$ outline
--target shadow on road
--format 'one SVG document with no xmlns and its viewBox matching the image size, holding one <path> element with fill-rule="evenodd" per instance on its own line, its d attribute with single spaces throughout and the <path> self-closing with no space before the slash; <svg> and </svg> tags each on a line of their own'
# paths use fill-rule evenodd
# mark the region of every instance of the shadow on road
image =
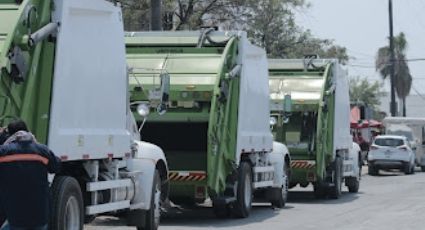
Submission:
<svg viewBox="0 0 425 230">
<path fill-rule="evenodd" d="M 375 176 L 380 177 L 398 176 L 410 176 L 408 175 L 407 175 L 403 172 L 399 171 L 401 170 L 385 170 L 381 169 L 381 171 L 380 169 L 378 175 Z M 419 171 L 415 169 L 415 172 Z"/>
<path fill-rule="evenodd" d="M 263 222 L 279 214 L 279 212 L 289 208 L 279 209 L 275 209 L 271 208 L 270 204 L 254 204 L 253 208 L 249 217 L 244 219 L 231 218 L 221 219 L 215 217 L 212 207 L 206 206 L 200 206 L 189 208 L 179 209 L 181 208 L 173 208 L 161 218 L 161 226 L 189 227 L 204 228 L 223 228 L 231 226 L 244 226 L 253 223 Z M 107 217 L 103 216 L 98 218 L 89 225 L 94 226 L 103 227 L 118 226 L 126 226 L 125 222 L 115 217 Z"/>
<path fill-rule="evenodd" d="M 362 194 L 361 192 L 355 193 L 343 192 L 339 199 L 332 199 L 328 198 L 322 199 L 317 199 L 315 198 L 313 190 L 309 191 L 290 191 L 288 198 L 288 205 L 291 206 L 291 204 L 339 204 L 351 202 L 358 199 L 360 194 Z"/>
<path fill-rule="evenodd" d="M 254 223 L 262 222 L 279 214 L 282 209 L 275 209 L 271 208 L 270 204 L 254 204 L 253 208 L 249 217 L 244 219 L 230 218 L 220 219 L 215 217 L 212 207 L 206 206 L 202 206 L 194 207 L 189 209 L 177 210 L 179 211 L 174 210 L 167 214 L 161 221 L 161 225 L 166 226 L 185 226 L 189 227 L 210 228 L 222 228 L 232 226 L 244 226 L 249 224 Z"/>
</svg>

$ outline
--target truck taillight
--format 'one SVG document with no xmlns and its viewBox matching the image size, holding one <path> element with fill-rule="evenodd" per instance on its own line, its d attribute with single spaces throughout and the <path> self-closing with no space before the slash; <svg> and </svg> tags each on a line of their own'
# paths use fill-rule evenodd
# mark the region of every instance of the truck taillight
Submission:
<svg viewBox="0 0 425 230">
<path fill-rule="evenodd" d="M 200 187 L 196 187 L 195 194 L 195 198 L 201 198 L 201 199 L 205 198 L 206 190 L 204 186 L 198 186 Z"/>
<path fill-rule="evenodd" d="M 409 149 L 405 146 L 401 146 L 401 147 L 398 148 L 405 151 L 406 151 Z"/>
</svg>

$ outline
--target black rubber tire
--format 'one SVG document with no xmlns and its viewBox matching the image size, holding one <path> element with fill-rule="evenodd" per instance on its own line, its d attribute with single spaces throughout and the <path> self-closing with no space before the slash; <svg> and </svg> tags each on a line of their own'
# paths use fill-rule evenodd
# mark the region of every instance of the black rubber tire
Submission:
<svg viewBox="0 0 425 230">
<path fill-rule="evenodd" d="M 284 176 L 286 176 L 286 181 L 284 185 L 280 188 L 272 188 L 270 189 L 271 197 L 275 197 L 277 199 L 274 199 L 270 200 L 271 203 L 273 207 L 279 208 L 283 208 L 285 205 L 287 201 L 288 196 L 289 176 L 289 167 L 288 163 L 285 163 L 284 166 L 283 173 L 284 171 Z"/>
<path fill-rule="evenodd" d="M 231 212 L 230 208 L 228 204 L 221 203 L 213 201 L 213 210 L 214 214 L 216 217 L 221 219 L 228 218 L 231 216 Z"/>
<path fill-rule="evenodd" d="M 329 191 L 329 197 L 333 199 L 338 199 L 340 196 L 342 192 L 342 183 L 343 179 L 342 174 L 342 159 L 341 157 L 337 157 L 335 160 L 335 168 L 332 173 L 333 173 L 333 178 L 335 178 L 333 182 L 334 185 L 329 187 L 328 193 Z"/>
<path fill-rule="evenodd" d="M 240 218 L 245 218 L 249 216 L 252 206 L 252 186 L 253 188 L 252 179 L 252 172 L 251 165 L 247 162 L 241 162 L 239 169 L 237 187 L 236 196 L 236 200 L 237 201 L 233 202 L 232 208 L 232 212 L 235 217 Z M 245 187 L 250 185 L 251 189 L 251 194 L 248 194 L 249 197 L 246 197 L 245 192 Z M 247 179 L 251 183 L 246 183 Z M 250 200 L 247 204 L 246 200 Z"/>
<path fill-rule="evenodd" d="M 327 197 L 327 190 L 325 186 L 318 182 L 317 181 L 314 185 L 314 195 L 316 199 L 323 199 Z"/>
<path fill-rule="evenodd" d="M 404 174 L 408 175 L 412 174 L 412 168 L 410 164 L 411 163 L 408 163 L 403 166 L 403 170 L 401 170 L 405 173 Z"/>
<path fill-rule="evenodd" d="M 143 214 L 141 218 L 145 218 L 145 226 L 136 226 L 138 230 L 157 230 L 159 226 L 160 220 L 160 218 L 156 223 L 155 218 L 155 210 L 156 206 L 155 205 L 155 193 L 158 189 L 160 192 L 162 187 L 161 184 L 161 179 L 158 170 L 155 170 L 151 197 L 151 208 L 145 212 L 139 211 L 142 215 Z"/>
<path fill-rule="evenodd" d="M 368 174 L 374 176 L 378 175 L 379 171 L 376 167 L 369 163 L 368 166 Z"/>
<path fill-rule="evenodd" d="M 284 207 L 286 202 L 284 196 L 282 195 L 284 187 L 280 188 L 268 188 L 270 195 L 268 196 L 275 197 L 277 198 L 270 200 L 272 207 L 278 208 L 282 208 Z"/>
<path fill-rule="evenodd" d="M 425 172 L 425 166 L 421 166 L 421 171 L 424 172 Z"/>
<path fill-rule="evenodd" d="M 78 229 L 83 230 L 84 216 L 84 211 L 82 194 L 80 186 L 78 182 L 75 178 L 68 176 L 56 176 L 50 189 L 51 193 L 51 199 L 50 203 L 51 207 L 50 213 L 49 228 L 51 230 L 68 230 L 65 215 L 66 217 L 66 206 L 68 202 L 71 198 L 75 198 L 79 211 L 79 223 L 77 227 L 71 230 Z"/>
<path fill-rule="evenodd" d="M 350 177 L 346 178 L 346 184 L 349 192 L 352 193 L 357 193 L 359 191 L 360 183 L 359 179 L 355 177 Z"/>
</svg>

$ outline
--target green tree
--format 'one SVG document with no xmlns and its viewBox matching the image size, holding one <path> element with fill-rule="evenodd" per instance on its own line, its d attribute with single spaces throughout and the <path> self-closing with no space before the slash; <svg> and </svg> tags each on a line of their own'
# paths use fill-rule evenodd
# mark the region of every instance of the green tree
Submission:
<svg viewBox="0 0 425 230">
<path fill-rule="evenodd" d="M 406 53 L 408 44 L 404 33 L 401 33 L 394 38 L 394 57 L 395 55 L 394 66 L 395 74 L 394 85 L 398 98 L 402 99 L 403 109 L 403 116 L 406 116 L 406 98 L 410 93 L 412 82 L 412 78 L 406 59 Z M 390 51 L 388 46 L 379 48 L 377 55 L 375 63 L 376 69 L 385 80 L 390 74 L 391 61 L 390 58 Z"/>
<path fill-rule="evenodd" d="M 323 58 L 338 58 L 343 64 L 347 62 L 349 58 L 345 48 L 335 45 L 333 41 L 328 39 L 320 39 L 313 36 L 310 31 L 305 30 L 297 25 L 295 19 L 295 12 L 298 10 L 305 10 L 309 8 L 310 4 L 305 0 L 190 0 L 162 0 L 163 26 L 164 30 L 195 30 L 199 29 L 203 26 L 218 26 L 222 29 L 227 30 L 243 30 L 248 32 L 248 37 L 257 45 L 264 47 L 269 57 L 274 58 L 302 58 L 307 54 L 317 54 Z M 126 30 L 149 30 L 149 15 L 150 0 L 126 0 L 124 6 L 124 12 L 125 26 Z"/>
<path fill-rule="evenodd" d="M 382 84 L 377 81 L 370 82 L 367 78 L 356 77 L 354 78 L 350 78 L 349 83 L 349 89 L 350 101 L 353 103 L 363 103 L 371 107 L 376 110 L 380 104 L 380 97 L 387 95 L 382 89 Z"/>
<path fill-rule="evenodd" d="M 124 0 L 121 1 L 123 13 L 124 27 L 126 31 L 144 31 L 149 30 L 150 26 L 150 1 L 146 0 Z"/>
<path fill-rule="evenodd" d="M 327 39 L 322 39 L 316 38 L 311 35 L 310 31 L 306 30 L 308 31 L 303 32 L 298 40 L 295 45 L 291 45 L 282 50 L 285 51 L 277 55 L 278 57 L 285 58 L 298 58 L 302 57 L 307 54 L 318 54 L 322 58 L 335 58 L 339 60 L 343 64 L 347 64 L 350 58 L 347 53 L 347 48 L 334 44 L 333 40 Z"/>
</svg>

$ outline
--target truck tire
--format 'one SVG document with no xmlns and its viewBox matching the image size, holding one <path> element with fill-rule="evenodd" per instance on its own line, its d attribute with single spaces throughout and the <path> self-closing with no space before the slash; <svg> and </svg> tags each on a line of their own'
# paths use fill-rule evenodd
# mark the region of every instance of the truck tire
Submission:
<svg viewBox="0 0 425 230">
<path fill-rule="evenodd" d="M 342 188 L 342 179 L 343 181 L 342 174 L 342 159 L 341 157 L 337 157 L 335 161 L 335 167 L 332 173 L 333 173 L 334 182 L 333 180 L 333 186 L 330 186 L 329 191 L 329 197 L 333 199 L 338 199 L 341 194 Z"/>
<path fill-rule="evenodd" d="M 143 216 L 140 217 L 145 219 L 144 223 L 146 224 L 143 226 L 137 226 L 137 230 L 157 230 L 159 226 L 161 213 L 161 180 L 160 175 L 157 169 L 156 168 L 154 175 L 154 177 L 152 189 L 151 199 L 150 203 L 151 203 L 150 209 L 144 212 L 145 211 L 135 211 L 138 212 Z"/>
<path fill-rule="evenodd" d="M 406 175 L 409 175 L 414 173 L 414 165 L 412 165 L 409 163 L 405 165 L 404 166 L 404 170 L 403 170 Z"/>
<path fill-rule="evenodd" d="M 348 189 L 350 193 L 357 193 L 359 191 L 360 183 L 359 179 L 356 177 L 350 177 L 346 178 L 346 184 Z"/>
<path fill-rule="evenodd" d="M 424 172 L 425 172 L 425 166 L 421 166 L 421 171 Z"/>
<path fill-rule="evenodd" d="M 252 192 L 253 190 L 251 165 L 247 162 L 241 162 L 239 169 L 237 187 L 236 196 L 236 200 L 233 204 L 232 208 L 232 212 L 234 216 L 240 218 L 244 218 L 248 217 L 252 206 Z"/>
<path fill-rule="evenodd" d="M 68 176 L 56 176 L 51 187 L 51 207 L 49 229 L 52 230 L 83 230 L 84 215 L 83 202 L 82 194 L 80 186 L 78 182 L 75 178 Z"/>
<path fill-rule="evenodd" d="M 370 163 L 368 163 L 368 174 L 374 176 L 378 175 L 379 171 L 377 168 Z"/>
<path fill-rule="evenodd" d="M 314 185 L 314 195 L 316 199 L 322 199 L 326 198 L 327 194 L 327 190 L 325 186 L 321 183 L 320 182 L 316 182 Z"/>
<path fill-rule="evenodd" d="M 218 202 L 213 200 L 213 210 L 214 214 L 217 218 L 221 218 L 221 219 L 230 217 L 231 213 L 229 205 L 224 203 L 225 202 Z"/>
<path fill-rule="evenodd" d="M 281 188 L 269 188 L 270 196 L 274 198 L 271 200 L 270 201 L 273 207 L 279 208 L 283 208 L 285 205 L 287 201 L 288 194 L 289 178 L 289 166 L 287 162 L 286 164 L 285 162 L 283 171 L 285 179 L 284 184 Z"/>
</svg>

